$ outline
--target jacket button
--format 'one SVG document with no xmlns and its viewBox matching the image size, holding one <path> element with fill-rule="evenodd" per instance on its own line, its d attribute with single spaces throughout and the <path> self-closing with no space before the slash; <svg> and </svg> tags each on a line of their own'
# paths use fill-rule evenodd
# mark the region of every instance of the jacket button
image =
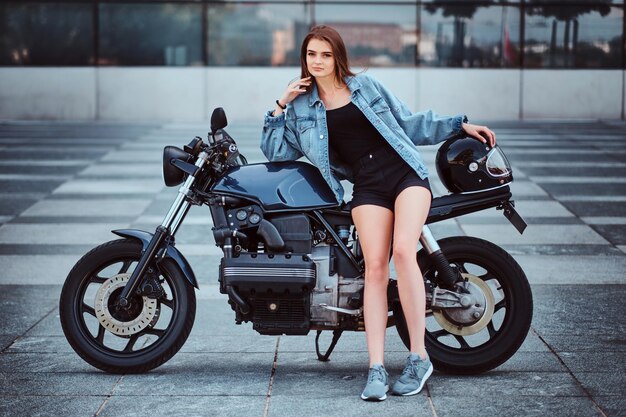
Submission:
<svg viewBox="0 0 626 417">
<path fill-rule="evenodd" d="M 320 139 L 323 139 L 324 137 L 324 135 L 320 135 Z"/>
</svg>

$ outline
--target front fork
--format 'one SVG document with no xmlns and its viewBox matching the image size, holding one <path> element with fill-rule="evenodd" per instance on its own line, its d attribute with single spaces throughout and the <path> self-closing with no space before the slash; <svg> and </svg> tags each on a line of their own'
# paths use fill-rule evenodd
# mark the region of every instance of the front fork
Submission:
<svg viewBox="0 0 626 417">
<path fill-rule="evenodd" d="M 177 196 L 169 211 L 161 224 L 157 228 L 150 242 L 143 252 L 137 266 L 132 273 L 122 292 L 117 300 L 118 305 L 123 308 L 128 306 L 130 296 L 135 293 L 151 263 L 163 247 L 163 243 L 175 234 L 190 208 L 192 204 L 190 198 L 191 189 L 196 179 L 194 175 L 188 175 L 186 182 L 179 188 Z M 198 156 L 195 165 L 197 168 L 196 173 L 200 171 L 208 159 L 208 154 L 203 151 Z"/>
<path fill-rule="evenodd" d="M 463 279 L 459 271 L 451 267 L 449 263 L 427 225 L 424 224 L 420 238 L 421 245 L 432 260 L 437 272 L 437 282 L 442 288 L 452 289 L 456 283 L 463 280 Z"/>
</svg>

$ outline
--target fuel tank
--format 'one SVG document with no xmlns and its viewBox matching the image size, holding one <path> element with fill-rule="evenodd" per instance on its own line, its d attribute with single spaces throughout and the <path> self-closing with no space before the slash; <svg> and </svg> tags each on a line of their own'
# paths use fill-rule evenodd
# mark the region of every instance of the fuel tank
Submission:
<svg viewBox="0 0 626 417">
<path fill-rule="evenodd" d="M 283 162 L 271 162 L 252 164 L 234 167 L 228 171 L 213 187 L 211 191 L 215 193 L 241 197 L 257 202 L 267 211 L 286 211 L 333 207 L 338 206 L 334 194 L 317 169 L 311 164 L 299 161 L 287 161 Z"/>
</svg>

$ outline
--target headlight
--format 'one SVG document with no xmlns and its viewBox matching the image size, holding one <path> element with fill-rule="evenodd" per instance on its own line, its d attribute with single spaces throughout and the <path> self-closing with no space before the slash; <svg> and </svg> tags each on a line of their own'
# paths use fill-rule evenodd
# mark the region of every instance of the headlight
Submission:
<svg viewBox="0 0 626 417">
<path fill-rule="evenodd" d="M 187 174 L 172 164 L 171 161 L 176 159 L 188 162 L 191 160 L 192 156 L 181 149 L 174 146 L 165 146 L 163 153 L 163 178 L 166 186 L 171 187 L 181 184 L 184 180 Z"/>
</svg>

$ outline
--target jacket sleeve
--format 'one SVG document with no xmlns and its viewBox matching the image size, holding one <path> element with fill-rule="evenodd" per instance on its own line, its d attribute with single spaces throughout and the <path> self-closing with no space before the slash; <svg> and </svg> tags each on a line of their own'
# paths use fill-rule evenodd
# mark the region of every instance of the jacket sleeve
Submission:
<svg viewBox="0 0 626 417">
<path fill-rule="evenodd" d="M 263 153 L 269 161 L 287 161 L 296 160 L 304 155 L 299 146 L 295 132 L 296 130 L 294 122 L 286 118 L 285 113 L 277 116 L 272 116 L 272 111 L 268 111 L 265 115 L 260 147 Z"/>
<path fill-rule="evenodd" d="M 389 106 L 393 116 L 401 128 L 415 145 L 431 145 L 436 144 L 463 133 L 462 123 L 467 122 L 467 117 L 464 115 L 448 116 L 442 116 L 438 115 L 431 110 L 414 113 L 399 99 L 378 81 L 372 78 L 370 78 L 381 95 Z"/>
</svg>

